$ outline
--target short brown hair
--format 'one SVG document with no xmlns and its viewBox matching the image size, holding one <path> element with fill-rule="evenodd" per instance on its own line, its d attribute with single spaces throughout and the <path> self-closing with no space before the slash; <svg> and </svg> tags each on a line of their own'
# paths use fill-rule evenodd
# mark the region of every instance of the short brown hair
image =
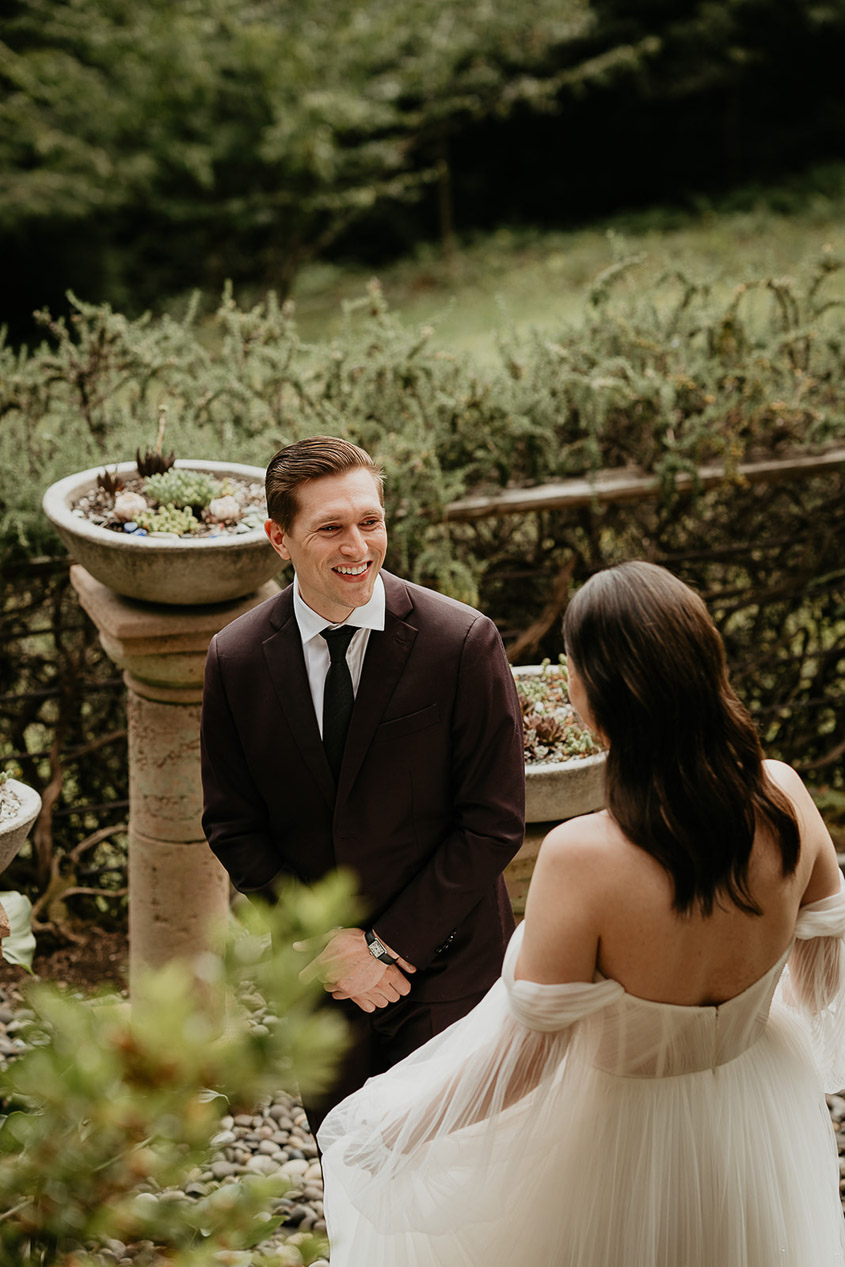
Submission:
<svg viewBox="0 0 845 1267">
<path fill-rule="evenodd" d="M 300 486 L 309 481 L 358 469 L 368 470 L 374 476 L 380 501 L 384 505 L 383 486 L 383 470 L 364 449 L 340 438 L 319 435 L 302 439 L 284 447 L 277 452 L 268 466 L 265 479 L 265 486 L 268 516 L 284 530 L 289 529 L 299 509 L 296 493 Z"/>
</svg>

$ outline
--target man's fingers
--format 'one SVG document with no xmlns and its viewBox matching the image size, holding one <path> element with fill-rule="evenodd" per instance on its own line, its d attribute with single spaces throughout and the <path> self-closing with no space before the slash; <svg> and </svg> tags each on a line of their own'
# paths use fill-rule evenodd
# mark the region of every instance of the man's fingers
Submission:
<svg viewBox="0 0 845 1267">
<path fill-rule="evenodd" d="M 299 941 L 290 941 L 293 948 L 303 954 L 310 954 L 317 955 L 322 952 L 338 932 L 343 930 L 337 929 L 332 929 L 327 933 L 322 933 L 316 938 L 304 938 Z"/>
<path fill-rule="evenodd" d="M 369 996 L 349 996 L 351 1001 L 357 1005 L 361 1010 L 367 1013 L 371 1013 L 376 1010 L 376 1005 L 372 1002 L 370 1000 Z"/>
<path fill-rule="evenodd" d="M 337 990 L 332 992 L 332 998 L 339 1000 L 348 1000 L 354 1003 L 364 1011 L 370 1013 L 377 1009 L 381 1009 L 398 1000 L 400 996 L 396 990 L 389 986 L 371 990 L 358 996 Z"/>
<path fill-rule="evenodd" d="M 320 976 L 321 970 L 321 966 L 318 960 L 314 960 L 298 973 L 299 978 L 303 983 L 307 984 Z"/>
<path fill-rule="evenodd" d="M 411 988 L 410 983 L 397 966 L 391 966 L 379 985 L 383 987 L 388 984 L 396 990 L 400 996 L 408 994 Z"/>
<path fill-rule="evenodd" d="M 385 996 L 379 993 L 369 993 L 365 998 L 366 1003 L 370 1005 L 373 1010 L 379 1010 L 385 1008 L 392 1001 Z M 359 1006 L 363 1005 L 359 1002 Z"/>
</svg>

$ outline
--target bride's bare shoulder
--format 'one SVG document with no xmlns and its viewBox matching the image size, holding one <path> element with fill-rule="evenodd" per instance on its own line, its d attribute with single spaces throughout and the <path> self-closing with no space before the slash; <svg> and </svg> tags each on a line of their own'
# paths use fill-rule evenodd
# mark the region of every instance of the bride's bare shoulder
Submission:
<svg viewBox="0 0 845 1267">
<path fill-rule="evenodd" d="M 599 940 L 605 928 L 609 914 L 620 898 L 620 863 L 626 850 L 633 851 L 609 815 L 602 812 L 567 820 L 549 832 L 542 844 L 532 878 L 525 910 L 525 933 L 516 975 L 540 983 L 592 981 L 597 960 Z"/>
<path fill-rule="evenodd" d="M 801 855 L 797 874 L 806 880 L 801 900 L 803 905 L 837 893 L 841 883 L 835 846 L 813 799 L 798 773 L 784 762 L 768 759 L 763 764 L 768 777 L 787 797 L 795 811 L 801 838 Z"/>
<path fill-rule="evenodd" d="M 547 842 L 555 843 L 559 841 L 566 842 L 587 837 L 599 840 L 615 827 L 612 820 L 606 810 L 582 815 L 563 821 L 550 830 L 545 839 L 544 845 Z"/>
<path fill-rule="evenodd" d="M 541 849 L 549 858 L 570 858 L 574 861 L 581 855 L 594 856 L 597 851 L 617 850 L 626 846 L 625 838 L 606 810 L 566 820 L 554 827 L 544 839 Z"/>
<path fill-rule="evenodd" d="M 618 873 L 619 863 L 632 848 L 605 810 L 567 820 L 554 827 L 543 840 L 535 869 L 545 881 L 576 885 L 583 901 L 588 892 L 602 894 L 612 877 Z"/>
<path fill-rule="evenodd" d="M 792 799 L 801 799 L 809 795 L 800 776 L 792 767 L 783 761 L 768 758 L 763 761 L 763 767 L 768 779 L 783 791 Z"/>
<path fill-rule="evenodd" d="M 543 842 L 535 871 L 548 886 L 577 893 L 579 902 L 592 911 L 597 925 L 602 928 L 616 919 L 615 911 L 628 908 L 634 896 L 658 910 L 671 901 L 671 882 L 664 868 L 645 850 L 635 846 L 606 811 L 565 821 L 552 830 Z"/>
</svg>

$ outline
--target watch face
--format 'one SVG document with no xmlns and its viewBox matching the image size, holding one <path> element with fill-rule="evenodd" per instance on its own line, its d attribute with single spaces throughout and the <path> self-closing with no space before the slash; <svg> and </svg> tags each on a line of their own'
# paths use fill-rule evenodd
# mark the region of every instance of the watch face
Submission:
<svg viewBox="0 0 845 1267">
<path fill-rule="evenodd" d="M 391 964 L 395 962 L 385 947 L 373 933 L 369 933 L 367 937 L 368 949 L 373 956 L 381 961 Z"/>
</svg>

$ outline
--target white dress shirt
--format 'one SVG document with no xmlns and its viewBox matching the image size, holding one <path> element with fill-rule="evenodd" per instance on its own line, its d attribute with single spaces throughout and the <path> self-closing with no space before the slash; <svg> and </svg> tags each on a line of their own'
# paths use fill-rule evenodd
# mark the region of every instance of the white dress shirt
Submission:
<svg viewBox="0 0 845 1267">
<path fill-rule="evenodd" d="M 293 597 L 294 611 L 301 638 L 307 674 L 318 726 L 322 737 L 322 721 L 325 681 L 330 663 L 329 647 L 320 633 L 327 628 L 335 629 L 342 626 L 327 621 L 307 605 L 301 595 L 297 577 L 293 584 Z M 358 627 L 351 639 L 345 655 L 356 697 L 371 630 L 383 630 L 385 626 L 385 593 L 382 578 L 378 575 L 370 601 L 362 606 L 354 609 L 343 625 Z"/>
</svg>

